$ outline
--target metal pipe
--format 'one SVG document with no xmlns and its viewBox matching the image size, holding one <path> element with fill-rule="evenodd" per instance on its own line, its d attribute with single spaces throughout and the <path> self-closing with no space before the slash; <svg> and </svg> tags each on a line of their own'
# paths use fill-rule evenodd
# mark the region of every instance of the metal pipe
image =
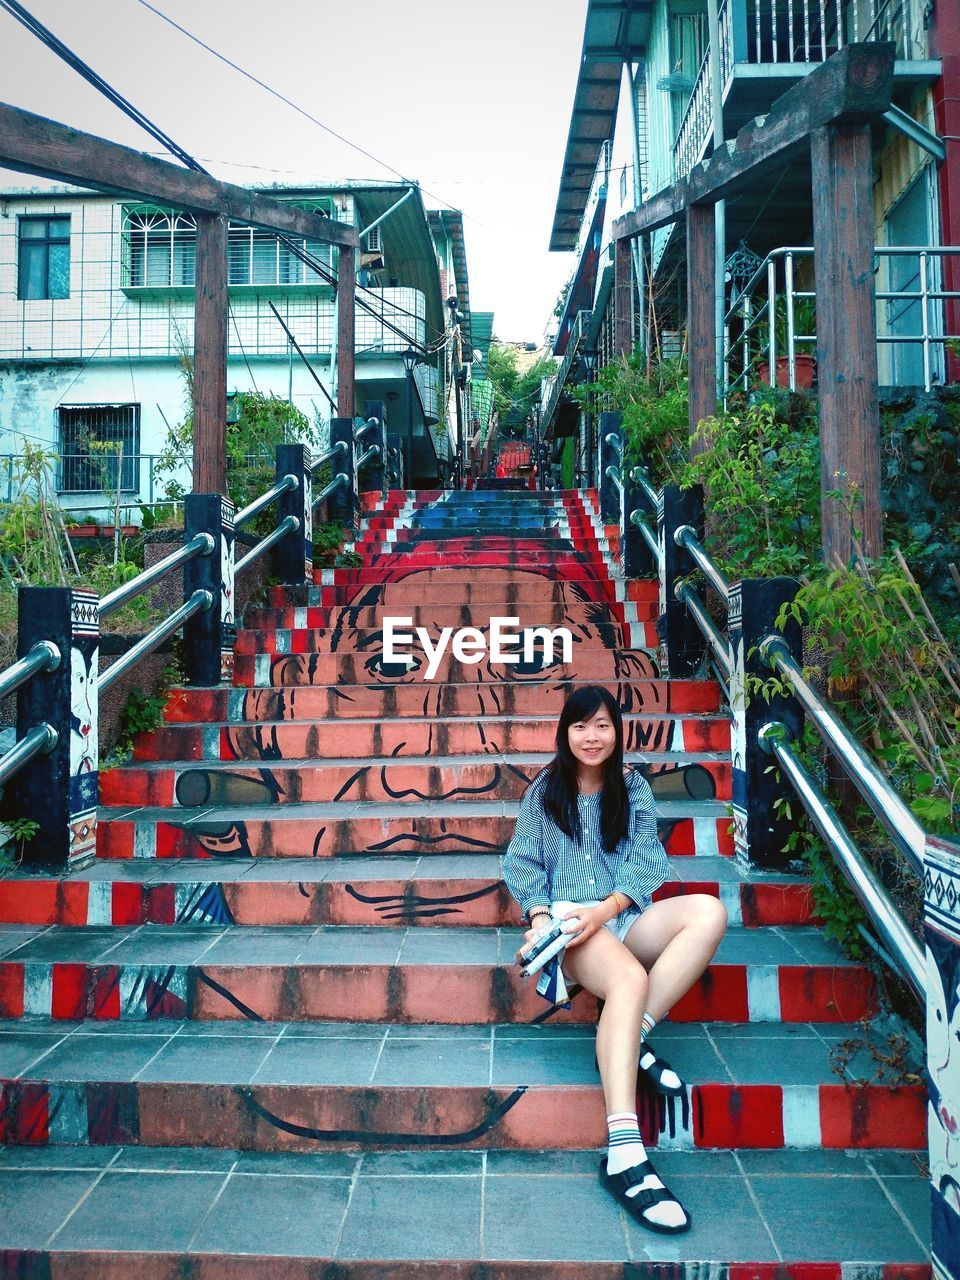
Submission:
<svg viewBox="0 0 960 1280">
<path fill-rule="evenodd" d="M 676 598 L 684 604 L 713 650 L 715 660 L 723 672 L 727 681 L 732 678 L 732 665 L 728 646 L 716 628 L 705 604 L 690 584 L 680 582 L 675 588 Z"/>
<path fill-rule="evenodd" d="M 356 464 L 357 470 L 369 460 L 381 452 L 380 446 L 375 444 L 371 446 L 361 455 L 357 459 Z"/>
<path fill-rule="evenodd" d="M 197 589 L 183 605 L 134 645 L 119 659 L 100 675 L 97 685 L 98 695 L 102 695 L 143 657 L 155 650 L 164 640 L 176 631 L 195 613 L 209 609 L 213 602 L 212 592 L 205 589 Z"/>
<path fill-rule="evenodd" d="M 298 517 L 289 514 L 270 534 L 266 536 L 252 548 L 235 564 L 234 574 L 238 575 L 284 538 L 287 534 L 298 530 L 300 526 L 300 521 Z"/>
<path fill-rule="evenodd" d="M 48 723 L 44 723 L 29 730 L 25 736 L 0 758 L 0 785 L 4 784 L 37 754 L 49 754 L 59 743 L 59 735 L 56 729 Z"/>
<path fill-rule="evenodd" d="M 371 230 L 378 226 L 388 218 L 403 204 L 413 195 L 416 188 L 412 186 L 400 198 L 383 213 L 359 232 L 360 237 L 366 236 Z"/>
<path fill-rule="evenodd" d="M 696 532 L 691 525 L 683 525 L 676 530 L 674 536 L 675 543 L 686 551 L 702 571 L 715 591 L 726 602 L 729 592 L 729 585 L 696 536 Z"/>
<path fill-rule="evenodd" d="M 201 532 L 180 548 L 102 598 L 100 602 L 99 613 L 101 620 L 114 612 L 171 572 L 198 555 L 206 556 L 212 553 L 216 541 L 210 533 Z"/>
<path fill-rule="evenodd" d="M 341 472 L 323 488 L 313 501 L 313 505 L 314 509 L 334 492 L 339 485 L 348 483 L 348 478 L 346 474 Z"/>
<path fill-rule="evenodd" d="M 50 641 L 44 640 L 34 644 L 25 656 L 21 658 L 0 674 L 0 700 L 6 697 L 24 684 L 35 674 L 54 671 L 60 666 L 62 656 L 59 647 Z"/>
<path fill-rule="evenodd" d="M 618 434 L 611 432 L 604 437 L 604 443 L 609 447 L 615 448 L 622 458 L 623 452 L 623 443 L 621 438 Z"/>
<path fill-rule="evenodd" d="M 637 527 L 644 538 L 655 561 L 659 565 L 661 561 L 661 553 L 657 536 L 650 528 L 639 511 L 634 511 L 631 516 L 631 522 Z"/>
<path fill-rule="evenodd" d="M 915 873 L 923 879 L 924 872 L 925 832 L 909 808 L 835 714 L 825 705 L 806 679 L 802 670 L 793 657 L 783 637 L 770 633 L 759 645 L 761 656 L 768 664 L 788 679 L 798 700 L 879 820 L 887 830 Z"/>
<path fill-rule="evenodd" d="M 609 465 L 606 469 L 604 474 L 617 488 L 622 495 L 623 487 L 618 468 L 613 465 Z"/>
<path fill-rule="evenodd" d="M 270 489 L 237 513 L 234 522 L 235 528 L 239 528 L 254 518 L 270 506 L 284 493 L 299 488 L 299 477 L 289 472 Z"/>
<path fill-rule="evenodd" d="M 313 468 L 315 469 L 334 459 L 338 453 L 342 452 L 346 453 L 348 446 L 346 441 L 339 441 L 329 449 L 319 456 L 313 463 Z"/>
<path fill-rule="evenodd" d="M 381 427 L 380 419 L 374 418 L 369 419 L 365 426 L 354 432 L 354 438 L 357 443 L 368 433 Z M 346 442 L 340 442 L 345 445 Z"/>
<path fill-rule="evenodd" d="M 656 511 L 658 506 L 659 498 L 658 492 L 653 486 L 650 481 L 646 470 L 642 467 L 635 467 L 631 473 L 631 478 L 640 488 L 646 497 L 651 507 Z"/>
<path fill-rule="evenodd" d="M 758 740 L 762 748 L 774 756 L 778 764 L 791 783 L 817 829 L 825 840 L 844 876 L 860 902 L 883 944 L 896 960 L 898 969 L 923 1007 L 926 1002 L 926 972 L 923 953 L 900 913 L 857 848 L 849 833 L 825 795 L 797 758 L 789 743 L 789 731 L 781 722 L 767 722 L 759 731 Z"/>
</svg>

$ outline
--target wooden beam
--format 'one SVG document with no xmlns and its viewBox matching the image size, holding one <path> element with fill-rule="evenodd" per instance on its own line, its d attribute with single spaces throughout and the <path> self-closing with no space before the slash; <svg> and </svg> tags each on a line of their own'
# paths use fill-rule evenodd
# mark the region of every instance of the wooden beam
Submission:
<svg viewBox="0 0 960 1280">
<path fill-rule="evenodd" d="M 880 490 L 880 443 L 875 290 L 873 270 L 874 244 L 873 165 L 870 125 L 829 126 L 815 132 L 811 140 L 817 329 L 818 387 L 820 431 L 822 531 L 824 562 L 832 568 L 837 558 L 846 565 L 854 554 L 852 523 L 843 501 L 827 495 L 838 490 L 859 500 L 852 514 L 864 555 L 872 558 L 881 554 L 883 541 Z"/>
<path fill-rule="evenodd" d="M 690 205 L 686 217 L 689 429 L 692 438 L 701 420 L 715 415 L 717 402 L 716 329 L 715 210 L 712 204 Z M 703 441 L 691 441 L 691 457 L 704 450 Z"/>
<path fill-rule="evenodd" d="M 626 240 L 616 242 L 614 263 L 613 308 L 614 319 L 613 336 L 613 354 L 615 358 L 626 357 L 630 355 L 633 345 L 633 269 L 631 244 Z"/>
<path fill-rule="evenodd" d="M 614 223 L 613 234 L 616 239 L 632 238 L 678 221 L 691 204 L 714 203 L 731 195 L 757 179 L 757 165 L 786 158 L 818 128 L 835 123 L 859 123 L 878 118 L 891 105 L 895 48 L 891 41 L 850 44 L 815 69 L 775 101 L 768 114 L 754 119 L 711 157 L 693 168 L 687 177 L 660 192 Z"/>
<path fill-rule="evenodd" d="M 202 214 L 197 217 L 198 231 L 196 257 L 194 368 L 193 375 L 193 491 L 199 494 L 226 494 L 226 377 L 228 312 L 227 267 L 228 221 L 225 215 Z"/>
<path fill-rule="evenodd" d="M 0 166 L 92 189 L 148 200 L 197 214 L 222 214 L 234 221 L 337 245 L 358 246 L 358 230 L 335 220 L 302 210 L 280 201 L 213 178 L 5 104 L 0 104 Z"/>
<path fill-rule="evenodd" d="M 356 254 L 353 248 L 341 247 L 338 252 L 337 360 L 338 385 L 337 389 L 338 417 L 353 419 L 355 411 L 355 320 Z"/>
</svg>

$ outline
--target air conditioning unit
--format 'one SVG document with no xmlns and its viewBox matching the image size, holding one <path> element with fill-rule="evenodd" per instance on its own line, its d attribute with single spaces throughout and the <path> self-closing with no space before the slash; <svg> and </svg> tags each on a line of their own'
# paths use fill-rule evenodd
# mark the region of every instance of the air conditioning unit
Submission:
<svg viewBox="0 0 960 1280">
<path fill-rule="evenodd" d="M 360 265 L 372 271 L 382 270 L 385 265 L 382 242 L 381 231 L 380 227 L 373 227 L 364 237 L 365 242 L 360 254 Z"/>
</svg>

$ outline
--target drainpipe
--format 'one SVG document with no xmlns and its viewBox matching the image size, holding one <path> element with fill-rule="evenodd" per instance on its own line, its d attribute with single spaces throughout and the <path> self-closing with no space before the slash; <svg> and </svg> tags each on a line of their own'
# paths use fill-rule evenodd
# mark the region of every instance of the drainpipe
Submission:
<svg viewBox="0 0 960 1280">
<path fill-rule="evenodd" d="M 633 158 L 633 198 L 634 209 L 639 207 L 642 195 L 639 138 L 640 123 L 637 98 L 637 84 L 632 59 L 626 59 L 631 105 L 631 126 Z M 645 260 L 640 237 L 636 237 L 632 242 L 634 266 L 634 276 L 640 300 L 641 330 L 637 336 L 642 351 L 645 357 L 648 350 L 648 334 L 647 330 L 648 312 L 646 303 L 647 285 L 645 278 Z"/>
<path fill-rule="evenodd" d="M 407 190 L 394 204 L 372 222 L 362 229 L 359 233 L 361 238 L 378 226 L 387 219 L 405 203 L 414 193 L 417 188 L 411 185 Z"/>
<path fill-rule="evenodd" d="M 708 32 L 710 56 L 713 118 L 713 150 L 715 155 L 725 141 L 723 115 L 723 87 L 721 83 L 720 42 L 718 0 L 707 0 Z M 719 380 L 723 369 L 725 306 L 725 265 L 726 261 L 725 242 L 725 201 L 721 200 L 715 203 L 715 231 L 716 253 L 715 284 L 716 348 L 716 371 Z"/>
</svg>

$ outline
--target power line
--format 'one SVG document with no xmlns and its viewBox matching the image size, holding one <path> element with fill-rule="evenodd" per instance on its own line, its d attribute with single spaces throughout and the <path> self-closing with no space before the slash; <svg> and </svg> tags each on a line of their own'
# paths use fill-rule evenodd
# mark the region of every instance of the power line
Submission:
<svg viewBox="0 0 960 1280">
<path fill-rule="evenodd" d="M 36 37 L 62 60 L 182 162 L 187 168 L 200 173 L 207 174 L 206 170 L 187 152 L 181 148 L 127 99 L 110 85 L 82 59 L 32 14 L 17 0 L 0 0 L 0 6 Z"/>
<path fill-rule="evenodd" d="M 138 0 L 139 3 L 210 54 L 330 135 L 400 178 L 404 182 L 414 186 L 419 186 L 390 164 L 338 132 L 282 93 L 207 43 L 147 0 Z M 449 209 L 460 212 L 456 207 L 435 193 L 422 188 L 425 193 Z"/>
</svg>

